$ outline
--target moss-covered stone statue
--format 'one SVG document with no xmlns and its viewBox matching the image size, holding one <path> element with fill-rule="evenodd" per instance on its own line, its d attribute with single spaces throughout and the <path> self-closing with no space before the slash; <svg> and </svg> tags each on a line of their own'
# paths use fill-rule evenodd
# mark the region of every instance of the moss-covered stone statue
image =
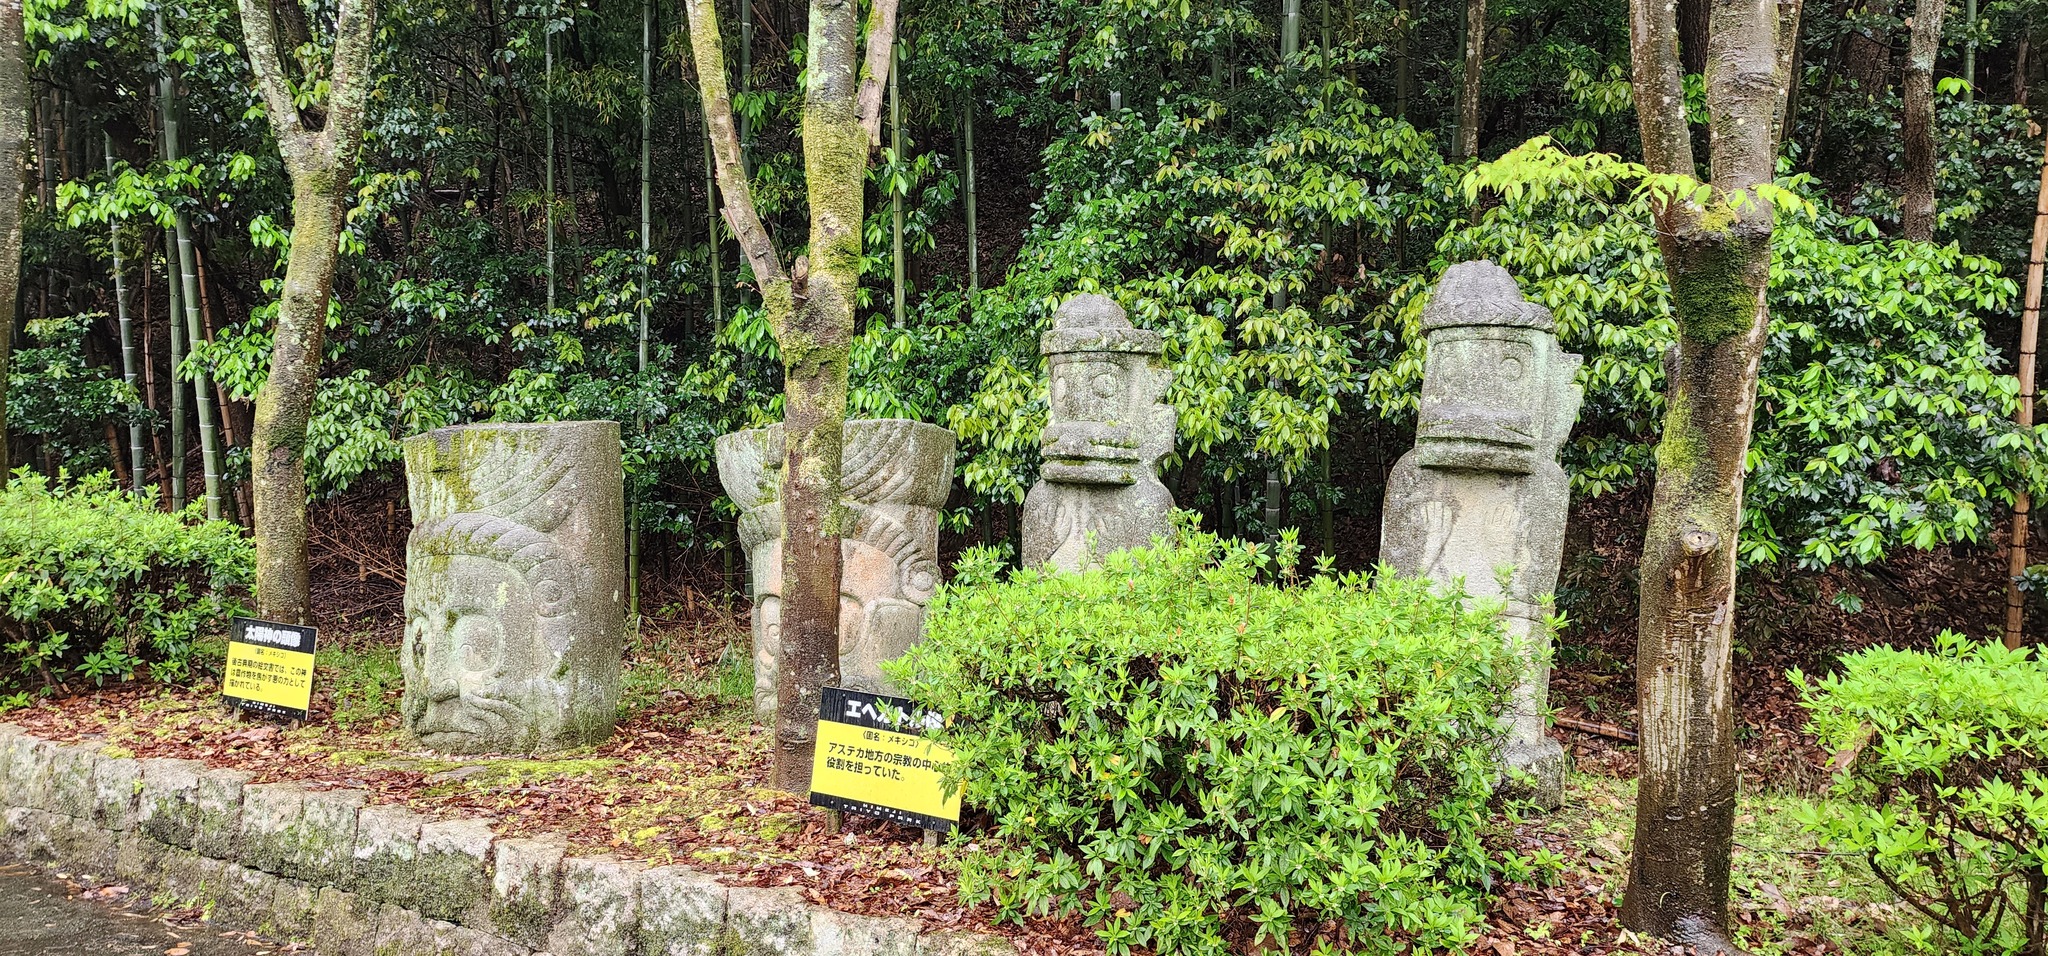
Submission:
<svg viewBox="0 0 2048 956">
<path fill-rule="evenodd" d="M 956 440 L 951 430 L 903 418 L 846 421 L 842 503 L 848 523 L 843 532 L 840 628 L 841 687 L 891 694 L 897 690 L 882 674 L 879 665 L 900 655 L 922 637 L 924 610 L 939 584 L 938 515 L 951 491 Z M 749 561 L 752 582 L 756 713 L 761 722 L 772 723 L 776 707 L 776 676 L 779 663 L 784 524 L 780 496 L 785 462 L 783 428 L 778 425 L 726 434 L 717 440 L 717 461 L 722 484 L 741 512 L 738 531 Z"/>
<path fill-rule="evenodd" d="M 626 619 L 622 466 L 618 426 L 611 421 L 463 426 L 443 429 L 406 440 L 404 450 L 414 528 L 407 542 L 406 625 L 400 660 L 404 684 L 402 711 L 406 729 L 431 749 L 452 753 L 539 753 L 593 744 L 610 736 L 616 719 Z"/>
<path fill-rule="evenodd" d="M 1544 729 L 1551 640 L 1542 603 L 1556 586 L 1569 501 L 1569 480 L 1555 459 L 1576 419 L 1583 392 L 1573 381 L 1582 357 L 1561 351 L 1550 311 L 1524 299 L 1510 273 L 1489 261 L 1456 264 L 1446 271 L 1421 320 L 1428 348 L 1418 415 L 1416 447 L 1400 459 L 1389 478 L 1384 508 L 1382 559 L 1398 571 L 1448 584 L 1459 580 L 1470 597 L 1504 599 L 1504 628 L 1529 665 L 1508 713 L 1503 758 L 1508 767 L 1529 772 L 1537 801 L 1554 807 L 1563 795 L 1564 753 Z"/>
<path fill-rule="evenodd" d="M 1040 338 L 1049 366 L 1049 421 L 1041 439 L 1044 462 L 1040 480 L 1028 492 L 1022 511 L 1022 555 L 1026 566 L 1078 570 L 1117 550 L 1148 546 L 1157 537 L 1171 536 L 1172 493 L 1158 480 L 1159 461 L 1173 449 L 1177 420 L 1175 408 L 1161 401 L 1172 377 L 1162 361 L 1163 341 L 1159 333 L 1133 328 L 1123 309 L 1107 296 L 1088 294 L 1069 299 L 1056 313 L 1054 327 Z"/>
</svg>

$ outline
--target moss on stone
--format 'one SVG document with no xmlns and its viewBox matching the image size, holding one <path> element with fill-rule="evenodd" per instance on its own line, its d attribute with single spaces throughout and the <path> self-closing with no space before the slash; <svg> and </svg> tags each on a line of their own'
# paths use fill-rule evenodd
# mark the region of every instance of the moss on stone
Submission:
<svg viewBox="0 0 2048 956">
<path fill-rule="evenodd" d="M 516 939 L 544 939 L 555 921 L 550 903 L 537 892 L 526 892 L 507 899 L 494 899 L 490 908 L 490 918 L 499 935 Z"/>
</svg>

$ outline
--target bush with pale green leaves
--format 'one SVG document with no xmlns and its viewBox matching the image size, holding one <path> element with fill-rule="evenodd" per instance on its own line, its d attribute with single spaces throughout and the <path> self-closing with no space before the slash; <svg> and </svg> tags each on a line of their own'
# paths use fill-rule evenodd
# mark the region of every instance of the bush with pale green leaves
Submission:
<svg viewBox="0 0 2048 956">
<path fill-rule="evenodd" d="M 146 673 L 162 681 L 188 677 L 194 648 L 199 639 L 224 633 L 230 616 L 243 612 L 239 599 L 254 574 L 254 548 L 234 524 L 205 520 L 196 505 L 176 515 L 157 510 L 155 501 L 119 489 L 105 472 L 67 484 L 22 469 L 0 491 L 0 682 L 46 686 L 80 680 L 102 683 Z"/>
<path fill-rule="evenodd" d="M 1183 529 L 1181 544 L 1111 555 L 1103 568 L 1081 573 L 1002 572 L 993 556 L 973 554 L 929 608 L 927 640 L 894 667 L 909 694 L 949 716 L 940 736 L 957 751 L 965 802 L 992 818 L 963 865 L 961 890 L 1013 919 L 1046 914 L 1077 916 L 1096 928 L 1110 951 L 1197 954 L 1255 951 L 1402 953 L 1456 949 L 1474 937 L 1488 884 L 1504 873 L 1520 879 L 1550 864 L 1497 854 L 1489 845 L 1499 715 L 1519 671 L 1493 613 L 1387 573 L 1292 579 L 1292 556 Z"/>
<path fill-rule="evenodd" d="M 1843 768 L 1832 789 L 1837 801 L 1816 805 L 1801 822 L 1828 848 L 1866 858 L 1877 878 L 1933 923 L 1894 933 L 1916 953 L 2037 954 L 2048 952 L 2048 662 L 2031 649 L 2012 650 L 1945 632 L 1930 653 L 1874 648 L 1845 658 L 1842 674 L 1814 680 L 1793 673 L 1811 716 L 1811 729 Z"/>
</svg>

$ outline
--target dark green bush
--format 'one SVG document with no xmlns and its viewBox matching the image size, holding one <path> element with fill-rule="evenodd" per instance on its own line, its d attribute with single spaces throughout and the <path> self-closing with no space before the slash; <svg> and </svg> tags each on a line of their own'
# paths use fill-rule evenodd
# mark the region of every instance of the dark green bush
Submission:
<svg viewBox="0 0 2048 956">
<path fill-rule="evenodd" d="M 1905 931 L 1906 941 L 1920 952 L 2048 955 L 2048 760 L 2048 661 L 2032 653 L 1944 633 L 1929 653 L 1876 648 L 1850 656 L 1841 675 L 1810 681 L 1795 672 L 1815 733 L 1843 767 L 1833 791 L 1840 801 L 1816 807 L 1800 822 L 1827 846 L 1865 857 L 1879 879 L 1937 926 Z"/>
<path fill-rule="evenodd" d="M 1223 953 L 1278 939 L 1291 951 L 1406 952 L 1458 946 L 1471 939 L 1484 888 L 1502 865 L 1482 839 L 1489 825 L 1497 719 L 1517 671 L 1491 615 L 1388 574 L 1262 584 L 1277 571 L 1271 552 L 1188 530 L 1176 546 L 1112 556 L 1104 568 L 1081 574 L 1013 573 L 1006 580 L 975 558 L 929 608 L 928 637 L 896 670 L 911 695 L 949 715 L 941 736 L 959 753 L 967 803 L 993 817 L 962 869 L 963 893 L 995 903 L 1006 917 L 1074 913 L 1097 928 L 1112 952 Z"/>
<path fill-rule="evenodd" d="M 145 668 L 159 681 L 185 678 L 196 638 L 223 631 L 227 618 L 242 609 L 235 595 L 253 577 L 253 547 L 232 524 L 204 521 L 194 509 L 175 516 L 156 510 L 153 501 L 119 490 L 105 473 L 86 478 L 68 487 L 23 469 L 0 492 L 0 665 L 16 678 L 51 685 L 82 678 L 96 682 L 127 678 Z"/>
</svg>

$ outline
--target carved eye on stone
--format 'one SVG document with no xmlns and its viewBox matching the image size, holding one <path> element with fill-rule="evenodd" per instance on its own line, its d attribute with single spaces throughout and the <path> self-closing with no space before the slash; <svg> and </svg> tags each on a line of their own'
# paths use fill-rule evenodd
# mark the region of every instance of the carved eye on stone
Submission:
<svg viewBox="0 0 2048 956">
<path fill-rule="evenodd" d="M 1518 381 L 1524 376 L 1524 364 L 1520 358 L 1513 356 L 1504 356 L 1500 366 L 1501 378 L 1506 381 Z"/>
<path fill-rule="evenodd" d="M 555 617 L 567 612 L 572 593 L 573 570 L 566 562 L 559 560 L 550 560 L 537 567 L 529 576 L 535 613 L 544 618 Z"/>
<path fill-rule="evenodd" d="M 938 579 L 938 569 L 935 562 L 920 559 L 905 569 L 904 580 L 904 590 L 910 596 L 916 599 L 927 599 L 935 590 Z"/>
<path fill-rule="evenodd" d="M 1118 392 L 1118 379 L 1116 374 L 1112 372 L 1103 372 L 1094 377 L 1092 383 L 1093 391 L 1098 397 L 1105 398 L 1113 397 Z"/>
</svg>

